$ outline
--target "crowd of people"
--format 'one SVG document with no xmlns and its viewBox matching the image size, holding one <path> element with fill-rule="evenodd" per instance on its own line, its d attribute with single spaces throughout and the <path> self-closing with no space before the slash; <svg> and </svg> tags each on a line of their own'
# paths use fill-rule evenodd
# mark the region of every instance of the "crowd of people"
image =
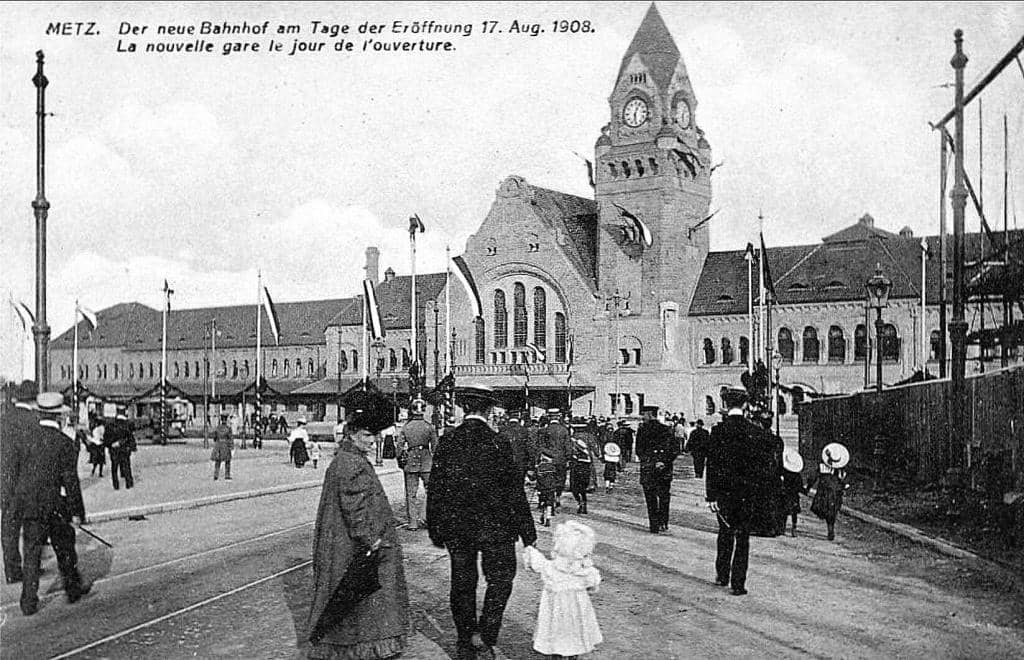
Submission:
<svg viewBox="0 0 1024 660">
<path fill-rule="evenodd" d="M 449 601 L 457 636 L 457 660 L 487 660 L 501 656 L 496 646 L 519 560 L 543 582 L 533 648 L 550 657 L 573 657 L 591 652 L 603 639 L 589 596 L 601 582 L 594 563 L 595 533 L 581 518 L 568 518 L 554 528 L 553 544 L 547 555 L 538 548 L 537 523 L 547 527 L 559 514 L 566 485 L 581 517 L 588 514 L 588 496 L 601 488 L 610 493 L 635 456 L 652 535 L 668 531 L 674 463 L 682 452 L 692 454 L 695 476 L 705 476 L 707 505 L 718 521 L 714 582 L 744 596 L 751 536 L 777 536 L 792 522 L 790 533 L 796 535 L 801 494 L 818 485 L 810 510 L 826 521 L 830 541 L 842 502 L 849 452 L 836 442 L 825 447 L 810 484 L 803 481 L 803 460 L 771 432 L 770 418 L 748 409 L 745 389 L 723 389 L 723 417 L 708 433 L 700 419 L 691 424 L 646 405 L 636 433 L 628 423 L 600 418 L 571 418 L 552 408 L 536 420 L 492 415 L 498 400 L 486 386 L 461 388 L 462 423 L 439 435 L 424 418 L 426 403 L 415 400 L 395 442 L 396 459 L 405 473 L 407 529 L 426 528 L 432 544 L 447 551 L 450 565 Z M 353 393 L 345 402 L 346 419 L 335 427 L 336 452 L 326 471 L 317 517 L 313 554 L 313 596 L 308 620 L 309 658 L 397 658 L 405 648 L 410 613 L 401 550 L 392 508 L 374 468 L 384 431 L 394 427 L 392 401 L 373 391 Z M 123 411 L 107 423 L 98 419 L 78 436 L 59 422 L 69 411 L 59 393 L 38 393 L 28 380 L 15 390 L 15 404 L 2 418 L 2 493 L 3 551 L 7 582 L 22 582 L 21 609 L 27 616 L 37 612 L 40 554 L 47 541 L 53 546 L 69 602 L 75 602 L 90 590 L 77 573 L 74 524 L 84 524 L 86 517 L 77 471 L 79 445 L 86 446 L 94 474 L 101 474 L 109 453 L 113 488 L 133 486 L 130 458 L 137 446 Z M 231 479 L 232 429 L 223 419 L 214 433 L 214 478 Z M 290 459 L 298 468 L 321 457 L 301 418 L 290 435 Z M 487 589 L 479 608 L 476 594 L 481 570 Z M 532 484 L 540 516 L 535 520 L 527 490 Z"/>
</svg>

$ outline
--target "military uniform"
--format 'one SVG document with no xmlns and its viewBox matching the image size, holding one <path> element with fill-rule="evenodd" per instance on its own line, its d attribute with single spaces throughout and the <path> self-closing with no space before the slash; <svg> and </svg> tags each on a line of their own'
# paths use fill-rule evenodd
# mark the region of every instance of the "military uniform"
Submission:
<svg viewBox="0 0 1024 660">
<path fill-rule="evenodd" d="M 16 504 L 23 517 L 24 562 L 21 601 L 22 611 L 27 615 L 34 613 L 38 607 L 39 572 L 43 546 L 49 541 L 54 550 L 69 602 L 76 602 L 88 589 L 83 587 L 77 568 L 77 555 L 75 549 L 75 532 L 69 521 L 74 515 L 84 521 L 85 512 L 77 471 L 77 445 L 62 433 L 57 422 L 49 419 L 42 419 L 39 424 L 34 442 L 25 455 L 23 463 L 24 477 L 19 481 L 14 495 Z"/>
<path fill-rule="evenodd" d="M 18 483 L 25 476 L 24 461 L 25 455 L 38 431 L 38 416 L 29 404 L 20 402 L 6 410 L 0 423 L 0 513 L 2 517 L 0 531 L 4 564 L 4 571 L 7 583 L 14 583 L 22 580 L 22 560 L 19 544 L 22 528 L 22 513 L 15 504 L 14 494 Z"/>
<path fill-rule="evenodd" d="M 671 429 L 654 418 L 643 423 L 637 431 L 636 452 L 640 461 L 640 482 L 644 492 L 649 517 L 650 531 L 654 533 L 667 530 L 669 515 L 671 482 L 673 478 L 673 463 L 678 454 L 678 446 Z"/>
<path fill-rule="evenodd" d="M 403 468 L 405 480 L 406 509 L 409 530 L 417 530 L 421 521 L 416 499 L 420 481 L 425 492 L 428 490 L 434 450 L 437 445 L 438 437 L 433 426 L 421 418 L 414 418 L 406 423 L 399 434 L 399 452 L 406 462 Z"/>
</svg>

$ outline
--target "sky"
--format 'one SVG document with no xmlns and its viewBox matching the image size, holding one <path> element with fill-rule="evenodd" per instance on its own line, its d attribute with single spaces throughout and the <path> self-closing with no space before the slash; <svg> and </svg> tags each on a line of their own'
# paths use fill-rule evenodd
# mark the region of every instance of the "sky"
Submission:
<svg viewBox="0 0 1024 660">
<path fill-rule="evenodd" d="M 177 308 L 255 303 L 257 269 L 276 301 L 355 296 L 367 245 L 381 247 L 381 267 L 409 273 L 408 216 L 416 212 L 427 227 L 419 239 L 417 272 L 443 271 L 445 245 L 457 255 L 487 214 L 501 180 L 515 173 L 535 185 L 590 197 L 585 166 L 577 153 L 593 159 L 593 144 L 610 115 L 608 100 L 622 56 L 650 3 L 0 3 L 0 295 L 35 307 L 35 223 L 30 203 L 35 195 L 35 51 L 45 51 L 48 230 L 48 319 L 54 338 L 72 325 L 76 299 L 93 311 L 131 300 L 159 308 L 165 277 L 174 289 Z M 661 3 L 657 5 L 685 61 L 698 102 L 695 115 L 721 165 L 713 176 L 712 250 L 742 249 L 757 233 L 760 213 L 768 246 L 813 243 L 871 213 L 881 229 L 938 233 L 939 138 L 928 126 L 952 108 L 953 29 L 964 29 L 970 89 L 1024 34 L 1024 3 Z M 1002 218 L 1002 115 L 1007 114 L 1011 176 L 1010 224 L 1024 220 L 1024 71 L 1011 67 L 984 92 L 979 178 L 979 120 L 975 103 L 966 120 L 968 174 L 982 183 L 988 214 Z M 33 354 L 6 300 L 0 319 L 0 376 L 19 379 Z M 452 41 L 453 51 L 394 53 L 361 49 L 368 40 Z M 270 26 L 270 34 L 200 35 L 204 22 Z M 214 44 L 214 53 L 145 52 L 145 43 L 191 43 L 200 39 Z M 463 26 L 458 34 L 394 34 L 394 22 Z M 261 51 L 221 54 L 225 43 L 257 43 Z M 321 51 L 290 54 L 294 40 L 325 43 Z M 159 25 L 194 28 L 194 35 L 158 35 Z M 47 34 L 48 25 L 59 22 L 84 34 Z M 298 35 L 273 34 L 280 24 L 300 26 Z M 588 27 L 577 32 L 556 32 L 560 21 Z M 349 25 L 349 33 L 329 33 L 330 25 Z M 341 39 L 353 43 L 353 51 L 334 50 Z M 271 38 L 283 51 L 267 52 Z M 313 33 L 315 20 L 329 32 Z"/>
</svg>

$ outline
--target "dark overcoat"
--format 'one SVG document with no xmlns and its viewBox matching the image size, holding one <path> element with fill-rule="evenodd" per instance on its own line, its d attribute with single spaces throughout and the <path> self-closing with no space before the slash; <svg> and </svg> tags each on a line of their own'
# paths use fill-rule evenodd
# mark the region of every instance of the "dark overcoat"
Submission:
<svg viewBox="0 0 1024 660">
<path fill-rule="evenodd" d="M 113 419 L 106 427 L 104 438 L 104 445 L 108 448 L 112 461 L 117 457 L 123 455 L 129 455 L 136 450 L 137 447 L 135 438 L 127 419 Z"/>
<path fill-rule="evenodd" d="M 538 448 L 529 431 L 520 424 L 514 422 L 507 425 L 501 430 L 500 435 L 509 442 L 515 463 L 520 472 L 524 474 L 529 470 L 533 469 L 537 462 L 538 456 Z"/>
<path fill-rule="evenodd" d="M 312 630 L 344 575 L 356 552 L 367 549 L 378 539 L 382 539 L 381 562 L 379 568 L 380 589 L 360 602 L 334 627 L 326 631 L 321 644 L 348 646 L 354 654 L 358 649 L 368 653 L 357 657 L 387 657 L 387 652 L 396 653 L 403 645 L 408 623 L 408 596 L 403 567 L 402 553 L 394 521 L 394 515 L 386 494 L 370 462 L 346 438 L 326 472 L 317 516 L 313 552 L 314 594 L 306 630 Z"/>
<path fill-rule="evenodd" d="M 679 447 L 670 427 L 653 420 L 642 423 L 638 430 L 636 441 L 636 453 L 640 461 L 640 485 L 648 485 L 660 480 L 671 480 L 674 461 L 678 455 Z M 664 463 L 664 467 L 660 468 L 655 467 L 658 462 Z"/>
<path fill-rule="evenodd" d="M 51 426 L 38 425 L 32 442 L 22 457 L 21 475 L 15 487 L 14 506 L 24 519 L 45 520 L 56 514 L 67 521 L 73 516 L 85 517 L 84 504 L 77 472 L 78 447 L 75 441 L 69 438 L 58 429 Z"/>
<path fill-rule="evenodd" d="M 757 535 L 773 536 L 777 533 L 776 499 L 780 489 L 780 478 L 774 457 L 775 449 L 773 438 L 762 428 L 739 415 L 728 415 L 712 428 L 708 455 L 706 485 L 706 499 L 710 502 L 718 502 L 723 517 L 731 528 Z"/>
<path fill-rule="evenodd" d="M 214 446 L 211 455 L 211 461 L 230 461 L 232 457 L 233 443 L 232 433 L 229 426 L 225 423 L 221 423 L 216 428 L 214 432 Z"/>
<path fill-rule="evenodd" d="M 24 472 L 23 464 L 25 453 L 37 434 L 39 417 L 33 410 L 17 405 L 6 408 L 0 423 L 0 510 L 13 512 L 15 488 Z"/>
<path fill-rule="evenodd" d="M 526 546 L 536 542 L 536 532 L 520 474 L 513 458 L 511 445 L 481 420 L 470 418 L 445 436 L 435 453 L 430 485 L 427 495 L 427 521 L 430 538 L 438 546 L 453 542 L 474 545 L 514 543 L 520 537 Z"/>
</svg>

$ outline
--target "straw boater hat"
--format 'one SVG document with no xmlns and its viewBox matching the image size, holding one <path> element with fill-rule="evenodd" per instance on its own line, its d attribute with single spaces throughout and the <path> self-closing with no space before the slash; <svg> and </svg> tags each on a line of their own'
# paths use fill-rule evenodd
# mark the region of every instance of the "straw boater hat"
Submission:
<svg viewBox="0 0 1024 660">
<path fill-rule="evenodd" d="M 783 465 L 784 469 L 790 472 L 797 473 L 802 472 L 804 465 L 802 457 L 793 449 L 786 449 L 783 455 Z"/>
<path fill-rule="evenodd" d="M 299 417 L 296 422 L 296 423 L 300 425 L 304 425 L 308 423 L 305 417 Z"/>
<path fill-rule="evenodd" d="M 832 468 L 843 468 L 848 464 L 850 457 L 848 449 L 840 443 L 830 443 L 823 448 L 822 453 L 822 463 Z"/>
<path fill-rule="evenodd" d="M 45 414 L 60 414 L 64 408 L 64 400 L 62 394 L 55 392 L 44 392 L 38 394 L 36 398 L 36 407 L 39 412 Z"/>
</svg>

